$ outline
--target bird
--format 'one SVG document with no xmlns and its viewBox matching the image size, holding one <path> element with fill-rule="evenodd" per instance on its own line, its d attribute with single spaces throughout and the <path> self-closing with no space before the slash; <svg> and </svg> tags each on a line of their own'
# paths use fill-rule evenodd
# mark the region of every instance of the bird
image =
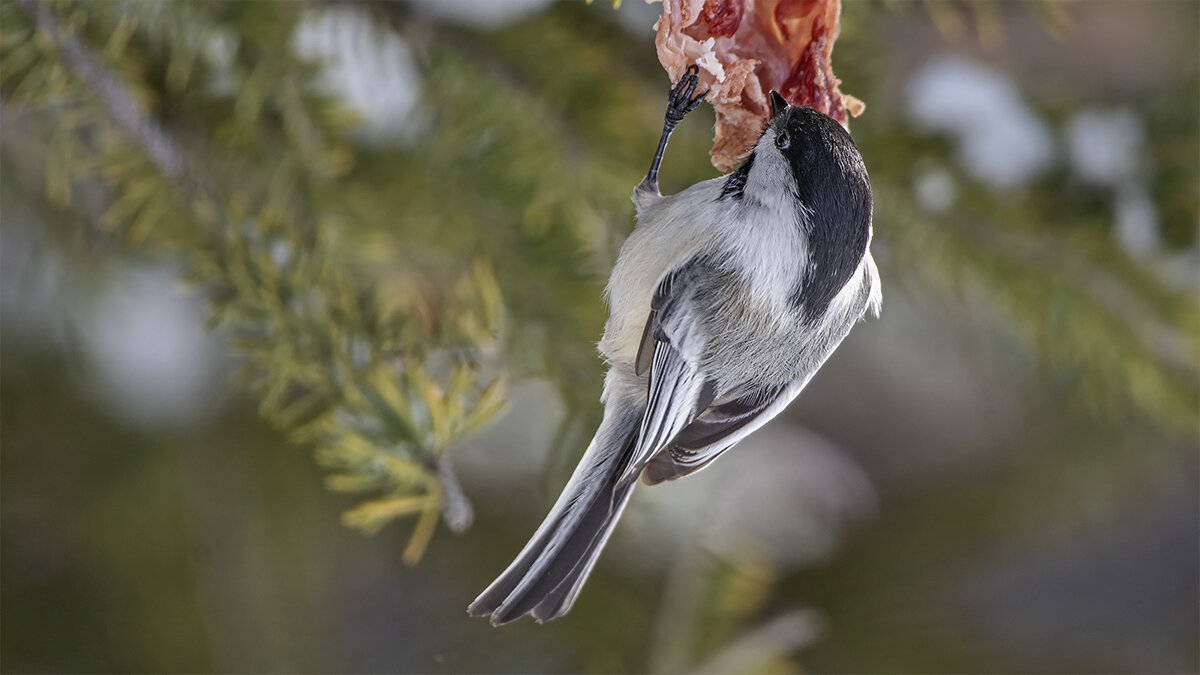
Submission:
<svg viewBox="0 0 1200 675">
<path fill-rule="evenodd" d="M 573 605 L 640 478 L 647 486 L 683 478 L 705 467 L 786 408 L 851 330 L 869 312 L 878 317 L 882 301 L 880 276 L 869 249 L 872 236 L 872 194 L 865 164 L 850 134 L 838 122 L 811 107 L 791 105 L 777 91 L 769 92 L 771 117 L 747 158 L 733 171 L 664 197 L 658 189 L 658 173 L 667 143 L 675 128 L 709 93 L 696 94 L 699 69 L 693 64 L 670 90 L 662 134 L 650 168 L 633 193 L 637 225 L 621 247 L 605 292 L 611 310 L 598 349 L 608 365 L 601 401 L 605 407 L 601 423 L 559 498 L 515 560 L 468 606 L 468 613 L 500 626 L 530 614 L 538 623 L 564 616 Z"/>
</svg>

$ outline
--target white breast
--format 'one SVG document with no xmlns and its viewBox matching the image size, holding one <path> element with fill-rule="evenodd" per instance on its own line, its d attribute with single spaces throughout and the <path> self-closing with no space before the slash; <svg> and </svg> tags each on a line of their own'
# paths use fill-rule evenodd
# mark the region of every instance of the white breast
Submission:
<svg viewBox="0 0 1200 675">
<path fill-rule="evenodd" d="M 719 199 L 726 177 L 701 182 L 682 192 L 642 205 L 638 226 L 623 245 L 606 290 L 611 312 L 599 350 L 613 364 L 631 364 L 637 353 L 654 290 L 664 275 L 704 250 L 717 253 L 742 272 L 752 296 L 747 301 L 761 304 L 765 311 L 779 313 L 791 311 L 788 301 L 802 279 L 806 244 L 789 186 L 764 183 L 766 176 L 790 177 L 790 169 L 770 163 L 783 161 L 776 152 L 768 152 L 754 165 L 743 200 Z"/>
</svg>

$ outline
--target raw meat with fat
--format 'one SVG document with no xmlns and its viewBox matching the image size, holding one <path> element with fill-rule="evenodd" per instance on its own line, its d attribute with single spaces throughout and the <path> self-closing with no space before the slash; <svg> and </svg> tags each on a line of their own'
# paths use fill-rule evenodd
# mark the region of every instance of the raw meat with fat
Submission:
<svg viewBox="0 0 1200 675">
<path fill-rule="evenodd" d="M 767 95 L 774 88 L 792 104 L 812 106 L 847 126 L 849 115 L 857 116 L 863 108 L 863 103 L 838 91 L 839 80 L 833 74 L 829 59 L 839 31 L 840 0 L 663 0 L 663 14 L 655 25 L 658 57 L 674 83 L 693 62 L 701 69 L 702 88 L 707 85 L 709 92 L 707 99 L 716 109 L 714 144 L 710 153 L 714 167 L 727 172 L 748 154 L 770 113 Z"/>
</svg>

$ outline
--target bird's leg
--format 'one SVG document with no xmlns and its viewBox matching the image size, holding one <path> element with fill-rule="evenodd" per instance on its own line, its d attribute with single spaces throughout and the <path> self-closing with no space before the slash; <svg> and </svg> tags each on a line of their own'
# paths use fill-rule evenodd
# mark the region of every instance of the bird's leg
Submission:
<svg viewBox="0 0 1200 675">
<path fill-rule="evenodd" d="M 695 109 L 705 98 L 708 92 L 706 91 L 692 98 L 698 83 L 698 67 L 694 64 L 689 66 L 680 80 L 670 91 L 662 135 L 648 173 L 638 187 L 638 192 L 648 191 L 659 195 L 657 178 L 662 159 L 669 137 L 675 128 L 689 112 Z"/>
</svg>

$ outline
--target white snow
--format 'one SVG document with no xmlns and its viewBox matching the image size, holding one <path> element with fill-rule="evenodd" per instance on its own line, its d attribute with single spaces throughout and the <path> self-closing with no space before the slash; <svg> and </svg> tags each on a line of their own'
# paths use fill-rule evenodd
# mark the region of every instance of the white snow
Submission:
<svg viewBox="0 0 1200 675">
<path fill-rule="evenodd" d="M 1010 190 L 1024 186 L 1051 167 L 1055 153 L 1054 139 L 1046 126 L 1026 104 L 1010 80 L 994 70 L 961 57 L 939 57 L 920 69 L 909 82 L 907 92 L 909 114 L 918 126 L 927 130 L 946 133 L 954 138 L 960 163 L 971 176 L 997 190 Z"/>
<path fill-rule="evenodd" d="M 352 5 L 339 5 L 320 9 L 305 9 L 293 36 L 292 47 L 299 56 L 318 62 L 321 66 L 317 84 L 324 92 L 337 98 L 362 118 L 363 125 L 356 135 L 358 140 L 369 143 L 403 142 L 416 136 L 425 126 L 426 119 L 419 109 L 421 79 L 408 46 L 396 32 L 379 27 L 365 8 Z"/>
</svg>

